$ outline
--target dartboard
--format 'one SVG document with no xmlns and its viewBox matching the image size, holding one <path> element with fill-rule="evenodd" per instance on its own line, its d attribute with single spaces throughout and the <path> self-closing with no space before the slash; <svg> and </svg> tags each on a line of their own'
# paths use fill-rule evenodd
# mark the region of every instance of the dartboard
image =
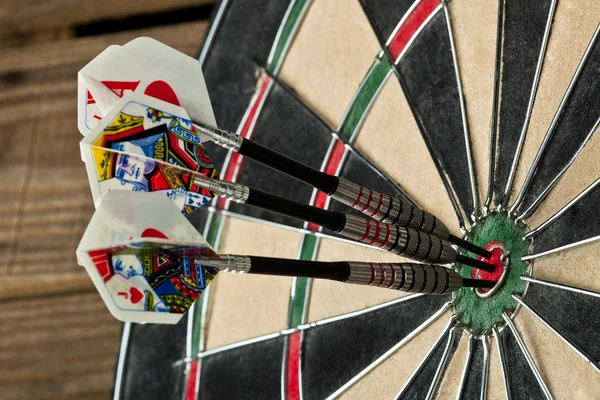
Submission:
<svg viewBox="0 0 600 400">
<path fill-rule="evenodd" d="M 412 203 L 438 216 L 452 232 L 489 249 L 502 248 L 504 268 L 496 288 L 488 293 L 464 288 L 449 296 L 431 296 L 310 279 L 220 273 L 180 325 L 125 325 L 117 373 L 115 398 L 254 399 L 523 398 L 598 399 L 600 347 L 600 280 L 597 268 L 600 232 L 600 179 L 600 139 L 594 135 L 600 123 L 600 2 L 575 0 L 223 0 L 216 9 L 199 57 L 218 124 L 307 164 Z M 317 227 L 241 204 L 218 200 L 189 217 L 218 252 L 316 260 L 399 261 L 393 255 L 342 239 Z M 349 212 L 345 206 L 295 180 L 209 143 L 206 147 L 222 177 L 323 208 Z M 465 277 L 481 277 L 468 267 L 458 271 Z"/>
</svg>

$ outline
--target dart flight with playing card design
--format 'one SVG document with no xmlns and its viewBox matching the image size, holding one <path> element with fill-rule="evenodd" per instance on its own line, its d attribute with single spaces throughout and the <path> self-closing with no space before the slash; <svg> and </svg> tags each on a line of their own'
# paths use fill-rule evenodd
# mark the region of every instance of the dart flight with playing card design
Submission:
<svg viewBox="0 0 600 400">
<path fill-rule="evenodd" d="M 217 269 L 195 265 L 192 259 L 215 255 L 211 247 L 169 199 L 162 194 L 124 191 L 111 191 L 104 196 L 90 222 L 76 251 L 79 264 L 85 268 L 111 313 L 119 320 L 133 322 L 176 323 L 189 308 L 216 275 Z"/>
</svg>

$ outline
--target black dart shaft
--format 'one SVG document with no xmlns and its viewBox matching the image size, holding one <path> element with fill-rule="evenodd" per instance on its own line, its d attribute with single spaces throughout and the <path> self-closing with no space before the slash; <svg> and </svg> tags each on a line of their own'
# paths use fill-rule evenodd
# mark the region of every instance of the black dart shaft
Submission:
<svg viewBox="0 0 600 400">
<path fill-rule="evenodd" d="M 326 210 L 301 203 L 278 196 L 256 189 L 250 189 L 248 197 L 244 203 L 298 219 L 311 222 L 337 232 L 343 230 L 346 223 L 346 219 L 343 213 Z"/>
<path fill-rule="evenodd" d="M 489 280 L 477 279 L 463 278 L 463 286 L 465 287 L 482 288 L 488 288 L 490 289 L 495 286 L 497 282 L 495 281 Z"/>
<path fill-rule="evenodd" d="M 229 131 L 193 121 L 196 128 L 199 132 L 208 136 L 218 145 L 227 148 L 310 185 L 327 194 L 332 198 L 349 206 L 378 221 L 393 225 L 397 225 L 417 230 L 440 237 L 483 257 L 490 258 L 492 253 L 450 234 L 445 225 L 434 216 L 399 199 L 372 190 L 342 178 L 325 173 L 257 143 L 249 140 Z"/>
<path fill-rule="evenodd" d="M 456 261 L 462 264 L 468 265 L 479 269 L 485 270 L 489 272 L 494 272 L 495 270 L 495 266 L 491 264 L 485 263 L 485 262 L 470 258 L 460 254 L 456 256 Z"/>
<path fill-rule="evenodd" d="M 465 279 L 453 270 L 444 267 L 425 264 L 405 263 L 378 263 L 347 261 L 333 262 L 323 262 L 287 259 L 251 256 L 227 255 L 221 255 L 219 259 L 195 259 L 196 264 L 213 267 L 230 272 L 284 276 L 292 276 L 332 280 L 349 283 L 386 288 L 415 293 L 437 294 L 441 295 L 453 292 L 464 286 L 473 287 L 493 287 L 495 281 Z"/>
<path fill-rule="evenodd" d="M 455 244 L 460 247 L 464 248 L 466 250 L 483 257 L 486 259 L 490 259 L 492 257 L 492 253 L 489 251 L 477 246 L 474 244 L 463 239 L 457 237 L 453 235 L 449 235 L 448 241 Z"/>
</svg>

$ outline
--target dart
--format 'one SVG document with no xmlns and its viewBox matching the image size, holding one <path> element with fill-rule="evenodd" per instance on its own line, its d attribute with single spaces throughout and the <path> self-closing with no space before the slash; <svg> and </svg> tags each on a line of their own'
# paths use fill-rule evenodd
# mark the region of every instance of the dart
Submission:
<svg viewBox="0 0 600 400">
<path fill-rule="evenodd" d="M 436 217 L 396 197 L 392 197 L 357 184 L 346 179 L 325 173 L 234 133 L 217 127 L 210 106 L 210 102 L 199 63 L 195 60 L 164 44 L 149 38 L 138 38 L 122 46 L 110 46 L 79 72 L 80 86 L 90 93 L 99 114 L 106 114 L 113 108 L 127 90 L 139 94 L 144 93 L 180 105 L 189 112 L 197 133 L 203 140 L 208 139 L 220 146 L 234 151 L 310 185 L 342 203 L 357 210 L 369 217 L 384 223 L 415 229 L 439 237 L 487 259 L 492 255 L 488 251 L 450 233 L 447 227 Z M 80 130 L 84 133 L 98 121 L 89 119 L 90 112 L 80 112 Z M 176 60 L 181 71 L 169 72 L 170 60 Z M 152 50 L 154 54 L 166 54 L 166 58 L 150 59 L 146 50 Z M 87 109 L 91 105 L 83 103 L 83 93 L 80 109 Z M 139 68 L 146 70 L 140 80 Z M 162 80 L 168 77 L 171 86 Z"/>
<path fill-rule="evenodd" d="M 353 208 L 373 219 L 386 223 L 414 229 L 439 237 L 487 259 L 491 257 L 490 252 L 465 240 L 450 234 L 449 230 L 441 221 L 431 214 L 401 200 L 359 185 L 341 177 L 334 176 L 318 170 L 232 132 L 196 121 L 192 121 L 197 131 L 210 138 L 218 145 L 248 157 L 265 165 L 306 183 L 327 194 L 333 199 Z"/>
<path fill-rule="evenodd" d="M 171 200 L 159 193 L 149 193 L 126 191 L 111 191 L 105 195 L 90 222 L 77 249 L 78 261 L 87 271 L 108 308 L 115 317 L 123 321 L 137 322 L 176 323 L 216 276 L 219 271 L 326 279 L 355 284 L 379 287 L 409 292 L 443 295 L 463 287 L 492 287 L 495 281 L 462 278 L 459 274 L 448 268 L 424 264 L 400 263 L 320 262 L 249 256 L 217 255 Z"/>
<path fill-rule="evenodd" d="M 103 195 L 113 190 L 145 191 L 162 192 L 177 204 L 185 215 L 206 203 L 213 194 L 238 202 L 261 208 L 325 227 L 351 239 L 420 261 L 436 264 L 457 262 L 493 272 L 493 265 L 461 255 L 448 243 L 435 236 L 416 230 L 388 224 L 304 204 L 239 184 L 215 179 L 214 169 L 210 168 L 199 139 L 191 127 L 186 129 L 186 119 L 179 116 L 175 107 L 160 101 L 133 95 L 122 99 L 114 109 L 81 142 L 82 154 L 86 164 L 94 201 L 98 204 Z M 204 156 L 203 160 L 195 158 L 185 164 L 180 159 L 185 156 Z M 185 168 L 190 164 L 202 166 L 202 170 Z M 187 146 L 174 146 L 183 141 Z"/>
<path fill-rule="evenodd" d="M 463 287 L 490 288 L 494 286 L 496 282 L 492 280 L 472 279 L 464 278 L 456 272 L 448 268 L 433 265 L 410 263 L 378 263 L 347 261 L 331 262 L 325 262 L 238 255 L 219 255 L 219 259 L 213 258 L 195 259 L 196 265 L 213 267 L 226 272 L 242 273 L 327 279 L 354 284 L 372 286 L 416 293 L 436 294 L 441 295 L 451 293 Z"/>
</svg>

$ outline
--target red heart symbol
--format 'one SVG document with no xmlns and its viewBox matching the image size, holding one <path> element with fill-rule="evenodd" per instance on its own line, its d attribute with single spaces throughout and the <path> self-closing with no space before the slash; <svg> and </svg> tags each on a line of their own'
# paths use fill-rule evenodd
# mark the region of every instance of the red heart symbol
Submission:
<svg viewBox="0 0 600 400">
<path fill-rule="evenodd" d="M 136 288 L 134 287 L 132 287 L 131 289 L 130 287 L 131 301 L 134 305 L 135 304 L 142 300 L 144 296 L 142 292 Z"/>
<path fill-rule="evenodd" d="M 179 106 L 180 104 L 177 97 L 175 93 L 169 84 L 163 81 L 154 81 L 148 85 L 148 86 L 145 90 L 145 94 L 163 101 Z"/>
<path fill-rule="evenodd" d="M 155 238 L 168 239 L 168 237 L 164 234 L 158 230 L 153 228 L 149 228 L 145 230 L 141 233 L 142 238 Z"/>
</svg>

